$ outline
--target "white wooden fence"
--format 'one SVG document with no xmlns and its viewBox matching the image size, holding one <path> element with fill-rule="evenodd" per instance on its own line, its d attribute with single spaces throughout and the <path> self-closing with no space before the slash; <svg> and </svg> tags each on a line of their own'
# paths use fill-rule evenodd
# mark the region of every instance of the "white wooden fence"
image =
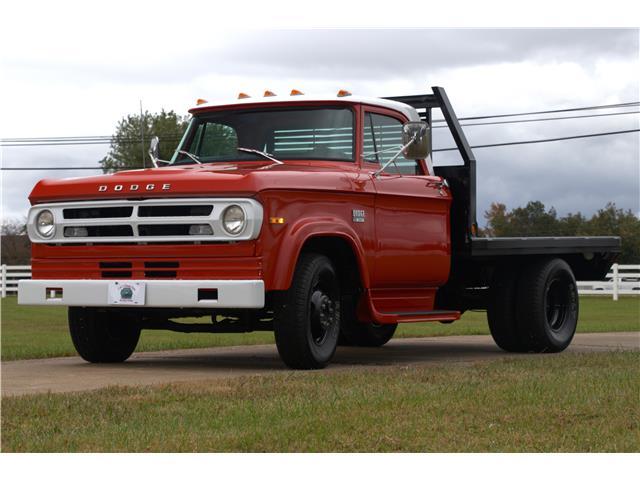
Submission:
<svg viewBox="0 0 640 480">
<path fill-rule="evenodd" d="M 7 297 L 7 293 L 12 293 L 17 292 L 18 281 L 22 279 L 27 279 L 31 278 L 31 266 L 27 265 L 3 265 L 1 267 L 1 276 L 0 280 L 1 284 L 1 297 L 3 298 Z"/>
<path fill-rule="evenodd" d="M 579 295 L 605 295 L 612 296 L 613 300 L 617 300 L 620 295 L 640 295 L 640 265 L 622 265 L 614 264 L 605 281 L 582 281 L 578 282 Z M 31 278 L 31 266 L 25 266 L 1 265 L 1 294 L 2 298 L 6 297 L 7 293 L 16 293 L 19 279 L 26 279 Z"/>
<path fill-rule="evenodd" d="M 612 296 L 613 300 L 617 300 L 620 295 L 640 295 L 640 265 L 620 265 L 616 263 L 612 267 L 610 271 L 606 276 L 607 280 L 603 281 L 582 281 L 578 282 L 579 295 L 603 295 Z"/>
</svg>

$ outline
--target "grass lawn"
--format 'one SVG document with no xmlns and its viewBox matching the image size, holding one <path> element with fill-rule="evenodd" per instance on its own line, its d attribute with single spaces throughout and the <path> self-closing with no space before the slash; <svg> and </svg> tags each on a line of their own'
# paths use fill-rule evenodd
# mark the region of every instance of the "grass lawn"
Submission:
<svg viewBox="0 0 640 480">
<path fill-rule="evenodd" d="M 640 446 L 640 352 L 612 352 L 608 353 L 541 355 L 468 364 L 411 366 L 315 372 L 292 372 L 234 379 L 138 388 L 110 388 L 93 392 L 69 394 L 45 394 L 2 399 L 2 452 L 148 451 L 238 451 L 242 452 L 285 451 L 325 452 L 330 451 L 404 451 L 427 452 L 462 451 L 588 452 L 592 451 L 637 452 Z"/>
<path fill-rule="evenodd" d="M 68 331 L 65 307 L 43 307 L 17 306 L 16 297 L 8 297 L 2 300 L 1 321 L 1 357 L 3 361 L 19 359 L 76 355 Z M 610 298 L 581 297 L 578 332 L 623 331 L 640 331 L 640 297 L 623 297 L 615 303 Z M 217 334 L 195 333 L 188 334 L 162 331 L 143 331 L 137 351 L 150 351 L 166 349 L 273 343 L 273 334 L 269 332 L 258 332 L 242 334 Z M 408 337 L 489 334 L 485 312 L 466 312 L 460 321 L 447 325 L 436 323 L 401 324 L 395 337 Z"/>
</svg>

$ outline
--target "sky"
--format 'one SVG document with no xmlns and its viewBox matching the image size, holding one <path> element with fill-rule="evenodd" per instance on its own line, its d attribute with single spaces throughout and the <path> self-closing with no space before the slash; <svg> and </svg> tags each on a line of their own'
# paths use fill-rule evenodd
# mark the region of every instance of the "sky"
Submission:
<svg viewBox="0 0 640 480">
<path fill-rule="evenodd" d="M 240 91 L 259 96 L 266 88 L 284 95 L 294 87 L 308 94 L 332 94 L 343 88 L 359 95 L 388 96 L 428 93 L 432 84 L 444 87 L 459 117 L 511 113 L 638 101 L 640 97 L 640 38 L 638 29 L 281 29 L 199 28 L 206 18 L 141 11 L 126 20 L 91 12 L 92 1 L 78 6 L 87 21 L 48 21 L 47 3 L 26 30 L 20 25 L 5 24 L 0 34 L 0 42 L 11 47 L 0 50 L 0 137 L 112 135 L 119 118 L 139 111 L 140 100 L 147 111 L 173 110 L 183 115 L 198 97 L 212 102 L 233 100 Z M 580 211 L 589 216 L 608 202 L 640 214 L 640 135 L 635 133 L 578 140 L 475 150 L 478 174 L 478 220 L 493 201 L 513 208 L 538 199 L 561 214 Z M 470 145 L 537 139 L 640 128 L 640 114 L 596 118 L 465 127 Z M 94 166 L 106 154 L 109 145 L 91 146 L 2 147 L 2 166 Z M 100 171 L 4 172 L 2 178 L 3 218 L 26 216 L 29 191 L 40 178 L 92 175 Z M 454 144 L 443 128 L 434 131 L 435 149 Z M 450 161 L 449 156 L 435 154 L 435 164 Z"/>
</svg>

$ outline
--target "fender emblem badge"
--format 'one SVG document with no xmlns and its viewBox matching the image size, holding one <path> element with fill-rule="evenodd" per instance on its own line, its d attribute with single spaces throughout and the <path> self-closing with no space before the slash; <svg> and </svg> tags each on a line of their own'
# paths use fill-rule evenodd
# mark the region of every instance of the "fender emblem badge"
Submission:
<svg viewBox="0 0 640 480">
<path fill-rule="evenodd" d="M 365 222 L 366 214 L 365 210 L 358 210 L 354 209 L 353 211 L 352 209 L 352 219 L 354 223 L 363 223 Z"/>
</svg>

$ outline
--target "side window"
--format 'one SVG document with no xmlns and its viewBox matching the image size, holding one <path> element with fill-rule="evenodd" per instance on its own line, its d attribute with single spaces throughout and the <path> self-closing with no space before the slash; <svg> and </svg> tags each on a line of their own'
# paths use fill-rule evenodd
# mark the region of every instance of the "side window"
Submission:
<svg viewBox="0 0 640 480">
<path fill-rule="evenodd" d="M 365 113 L 365 117 L 363 137 L 363 153 L 365 161 L 378 164 L 382 166 L 396 154 L 402 146 L 402 122 L 394 118 L 382 115 L 371 113 Z M 391 173 L 398 173 L 406 175 L 420 175 L 422 172 L 416 160 L 408 160 L 401 155 L 385 170 Z"/>
<path fill-rule="evenodd" d="M 201 157 L 231 155 L 236 153 L 236 149 L 238 145 L 236 132 L 232 127 L 223 124 L 207 122 L 199 125 L 195 135 L 194 140 L 191 145 L 191 152 Z"/>
</svg>

